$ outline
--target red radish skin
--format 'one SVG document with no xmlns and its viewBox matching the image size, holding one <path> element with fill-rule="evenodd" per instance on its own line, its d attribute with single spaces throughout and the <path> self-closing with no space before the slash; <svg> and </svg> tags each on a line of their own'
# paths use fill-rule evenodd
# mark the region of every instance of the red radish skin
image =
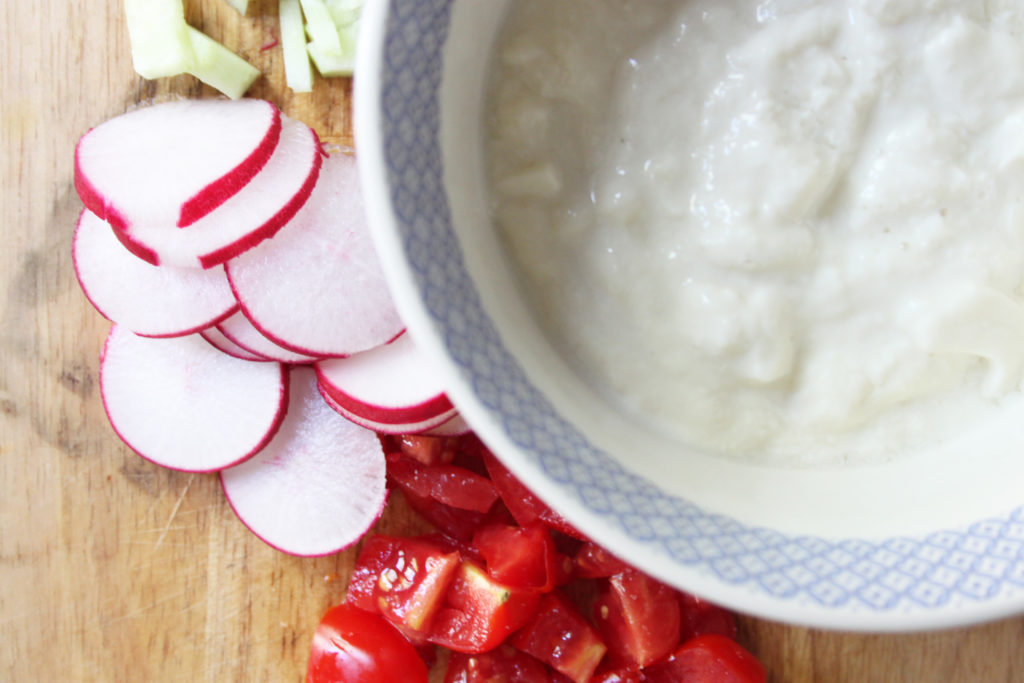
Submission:
<svg viewBox="0 0 1024 683">
<path fill-rule="evenodd" d="M 448 437 L 462 436 L 471 433 L 471 427 L 460 414 L 456 415 L 438 426 L 422 433 L 427 436 Z"/>
<path fill-rule="evenodd" d="M 264 167 L 271 156 L 280 138 L 282 127 L 281 113 L 277 112 L 273 126 L 261 143 L 243 162 L 240 167 L 241 172 L 224 176 L 205 187 L 183 205 L 177 224 L 181 228 L 191 225 L 218 207 L 224 201 L 238 192 Z"/>
<path fill-rule="evenodd" d="M 203 330 L 199 333 L 202 338 L 214 347 L 226 354 L 242 360 L 257 362 L 268 362 L 272 360 L 251 352 L 239 346 L 228 338 L 216 327 L 211 327 Z"/>
<path fill-rule="evenodd" d="M 292 369 L 290 399 L 286 418 L 274 439 L 255 457 L 240 465 L 220 472 L 222 486 L 232 507 L 242 522 L 267 544 L 289 554 L 304 556 L 320 556 L 340 551 L 358 541 L 382 513 L 386 500 L 384 451 L 376 434 L 346 420 L 331 410 L 317 394 L 315 375 L 311 369 L 299 367 Z"/>
<path fill-rule="evenodd" d="M 328 406 L 347 419 L 365 428 L 387 435 L 412 435 L 423 434 L 454 418 L 458 414 L 454 408 L 430 420 L 418 423 L 405 423 L 395 424 L 375 422 L 361 417 L 348 411 L 337 403 L 318 383 L 318 388 L 323 399 Z"/>
<path fill-rule="evenodd" d="M 138 336 L 115 324 L 108 335 L 101 358 L 100 385 L 104 406 L 113 429 L 126 444 L 142 457 L 166 468 L 194 472 L 218 471 L 252 457 L 271 440 L 280 427 L 288 401 L 287 368 L 279 364 L 253 363 L 233 358 L 215 349 L 196 335 L 171 339 L 151 339 Z"/>
<path fill-rule="evenodd" d="M 355 157 L 338 153 L 325 160 L 320 179 L 307 204 L 274 236 L 227 263 L 228 278 L 245 315 L 264 335 L 281 346 L 302 354 L 332 357 L 347 356 L 378 347 L 396 338 L 405 328 L 394 306 L 366 221 Z"/>
<path fill-rule="evenodd" d="M 320 359 L 316 357 L 299 354 L 279 346 L 261 334 L 241 312 L 237 312 L 218 324 L 217 328 L 227 339 L 243 349 L 255 355 L 285 363 L 296 364 L 310 364 Z"/>
<path fill-rule="evenodd" d="M 269 102 L 249 99 L 232 102 L 217 100 L 188 100 L 169 102 L 139 109 L 114 118 L 92 129 L 80 139 L 75 151 L 75 186 L 83 202 L 90 210 L 122 231 L 130 232 L 133 225 L 141 222 L 188 226 L 219 206 L 246 185 L 265 165 L 272 155 L 280 137 L 282 124 L 280 111 Z"/>
<path fill-rule="evenodd" d="M 452 410 L 452 403 L 444 392 L 443 384 L 435 368 L 421 353 L 409 334 L 404 334 L 392 343 L 342 359 L 332 359 L 318 362 L 315 367 L 321 387 L 345 410 L 368 421 L 393 424 L 426 422 Z"/>
<path fill-rule="evenodd" d="M 86 298 L 103 316 L 141 336 L 158 337 L 185 336 L 215 325 L 236 311 L 238 307 L 222 268 L 203 270 L 150 265 L 128 252 L 118 240 L 109 224 L 86 208 L 81 214 L 76 227 L 72 250 L 76 274 Z"/>
<path fill-rule="evenodd" d="M 269 160 L 248 184 L 214 210 L 184 229 L 180 229 L 172 223 L 122 225 L 109 219 L 118 237 L 132 253 L 156 265 L 209 268 L 223 263 L 271 237 L 287 223 L 307 201 L 318 179 L 323 158 L 317 133 L 304 124 L 283 116 L 280 139 Z"/>
</svg>

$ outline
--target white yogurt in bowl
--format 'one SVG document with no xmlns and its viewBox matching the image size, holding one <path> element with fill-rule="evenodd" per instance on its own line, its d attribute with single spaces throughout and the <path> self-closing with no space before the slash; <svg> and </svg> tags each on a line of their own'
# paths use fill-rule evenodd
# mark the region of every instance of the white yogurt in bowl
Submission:
<svg viewBox="0 0 1024 683">
<path fill-rule="evenodd" d="M 615 0 L 518 0 L 509 12 L 494 53 L 487 115 L 488 163 L 494 214 L 534 309 L 564 357 L 602 394 L 691 446 L 763 463 L 831 465 L 882 461 L 941 443 L 966 430 L 986 429 L 992 413 L 1012 409 L 1024 418 L 1020 392 L 1024 359 L 1024 4 L 862 0 L 798 1 L 692 0 L 658 3 Z"/>
<path fill-rule="evenodd" d="M 903 373 L 936 385 L 935 400 L 912 410 L 880 394 L 868 398 L 896 406 L 893 433 L 909 446 L 878 455 L 863 445 L 878 417 L 821 419 L 811 459 L 788 447 L 784 430 L 747 449 L 726 440 L 700 447 L 701 435 L 601 391 L 542 317 L 504 236 L 495 224 L 486 148 L 490 70 L 504 18 L 523 0 L 381 0 L 367 5 L 360 40 L 355 124 L 368 211 L 386 274 L 409 331 L 442 371 L 452 400 L 476 431 L 520 478 L 583 531 L 660 579 L 732 608 L 772 619 L 846 629 L 894 630 L 936 628 L 988 619 L 1024 610 L 1024 432 L 1010 364 L 997 366 L 1005 347 L 983 347 L 970 323 L 960 333 L 940 335 L 963 349 L 935 349 L 930 355 L 971 357 L 950 363 L 972 396 L 950 411 L 941 404 L 963 398 L 948 380 L 877 362 L 871 383 Z M 747 210 L 758 224 L 711 214 L 729 249 L 689 229 L 687 246 L 709 257 L 699 265 L 690 253 L 676 254 L 723 287 L 765 276 L 767 288 L 793 312 L 846 345 L 849 326 L 889 334 L 892 326 L 870 321 L 866 308 L 871 290 L 884 310 L 901 312 L 906 329 L 940 329 L 914 326 L 914 311 L 896 285 L 916 284 L 912 267 L 866 219 L 859 236 L 833 222 L 792 221 L 791 231 L 809 235 L 813 260 L 793 264 L 800 276 L 776 270 L 791 242 L 759 239 L 761 226 L 776 235 L 787 227 L 780 217 L 803 202 L 777 199 L 802 176 L 793 168 L 762 164 L 752 181 L 715 177 L 734 209 L 744 203 L 743 185 L 762 200 Z M 918 248 L 954 276 L 957 258 L 990 269 L 975 288 L 946 290 L 947 318 L 937 314 L 928 286 L 914 290 L 932 302 L 928 320 L 958 322 L 974 316 L 989 320 L 987 296 L 1013 268 L 1014 250 L 991 250 L 994 257 L 972 257 L 974 245 L 957 234 L 938 235 L 942 222 L 921 220 Z M 756 397 L 786 354 L 752 353 L 754 335 L 734 321 L 773 308 L 722 299 L 737 313 L 715 316 L 694 305 L 697 318 L 720 322 L 690 345 L 717 358 Z M 527 219 L 559 216 L 548 209 L 578 180 L 545 156 L 533 156 L 542 163 L 492 169 Z M 705 6 L 706 37 L 739 48 L 756 30 L 830 2 L 752 3 L 748 9 L 726 1 Z M 1016 211 L 1008 189 L 978 182 L 977 154 L 998 149 L 1010 174 L 1016 155 L 1009 107 L 986 148 L 970 136 L 945 135 L 948 144 L 967 142 L 974 151 L 958 158 L 970 187 L 989 193 L 997 218 Z M 849 16 L 873 22 L 881 32 L 919 31 L 927 23 L 917 2 L 873 2 L 850 6 L 835 35 L 855 43 Z M 965 26 L 1012 34 L 1019 11 L 1013 5 L 928 2 L 924 9 Z M 889 154 L 874 171 L 879 179 L 913 156 L 920 165 L 887 200 L 899 204 L 929 167 L 930 128 L 920 123 L 921 138 L 876 148 Z M 687 3 L 622 1 L 649 15 L 648 33 L 624 34 L 627 23 L 597 37 L 606 50 L 658 35 Z M 574 74 L 565 69 L 548 95 L 581 94 L 569 81 L 587 71 L 607 87 L 609 108 L 619 76 L 601 75 L 590 48 L 562 35 L 565 64 L 585 64 Z M 524 147 L 547 138 L 546 126 L 558 117 L 528 103 L 505 110 Z M 834 316 L 791 303 L 789 296 L 824 301 L 822 292 L 801 293 L 789 280 L 816 277 L 816 287 L 832 288 Z M 642 181 L 638 192 L 685 215 L 692 192 L 674 194 L 668 184 Z M 830 228 L 862 255 L 834 258 L 832 279 L 818 273 L 834 255 L 821 246 Z M 816 219 L 855 191 L 834 179 L 819 204 Z M 995 70 L 992 80 L 960 79 L 964 87 L 981 89 L 1017 78 L 1010 70 Z M 798 330 L 789 366 L 803 368 L 813 356 Z M 636 282 L 670 267 L 653 258 L 632 267 Z M 991 36 L 963 51 L 972 59 L 1007 42 Z M 653 238 L 654 228 L 633 223 L 613 239 Z M 749 257 L 768 262 L 748 271 L 735 262 L 735 247 L 745 245 Z M 955 419 L 955 426 L 917 427 L 914 415 Z M 881 198 L 858 205 L 850 198 L 851 215 L 870 210 L 882 215 Z M 857 136 L 869 144 L 876 120 L 874 104 Z M 914 63 L 926 59 L 925 40 L 903 54 Z M 948 203 L 945 219 L 962 221 L 966 205 Z M 904 358 L 903 346 L 876 345 L 893 359 Z M 944 107 L 970 109 L 970 102 L 950 94 Z M 1002 235 L 985 220 L 964 229 Z M 536 56 L 531 48 L 512 51 L 512 63 Z M 892 190 L 889 180 L 863 196 L 872 199 Z M 568 125 L 560 145 L 585 132 Z M 695 52 L 699 60 L 723 54 L 710 47 Z M 870 283 L 861 267 L 894 284 Z M 604 328 L 619 332 L 627 323 L 616 317 Z M 616 12 L 609 2 L 593 2 L 594 11 Z M 722 412 L 738 412 L 744 407 L 724 399 Z M 712 414 L 721 424 L 732 425 L 737 416 Z M 995 106 L 1012 103 L 1012 86 Z M 815 74 L 813 61 L 792 61 Z M 594 176 L 612 187 L 615 176 Z M 607 157 L 625 153 L 614 144 Z M 658 112 L 636 107 L 648 119 Z"/>
</svg>

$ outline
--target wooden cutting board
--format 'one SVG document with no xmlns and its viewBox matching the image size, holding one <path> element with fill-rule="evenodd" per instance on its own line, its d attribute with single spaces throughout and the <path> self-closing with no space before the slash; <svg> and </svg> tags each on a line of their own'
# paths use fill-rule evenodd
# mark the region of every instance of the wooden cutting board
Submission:
<svg viewBox="0 0 1024 683">
<path fill-rule="evenodd" d="M 139 459 L 120 444 L 106 423 L 97 387 L 97 356 L 108 325 L 89 306 L 77 287 L 69 254 L 72 229 L 81 206 L 72 187 L 72 151 L 77 138 L 91 126 L 151 98 L 212 95 L 187 76 L 151 84 L 133 75 L 119 0 L 6 0 L 1 10 L 6 34 L 0 71 L 2 130 L 2 211 L 0 259 L 0 679 L 12 681 L 301 681 L 311 636 L 322 611 L 342 598 L 354 553 L 318 559 L 296 559 L 269 549 L 240 525 L 225 502 L 215 476 L 168 472 Z M 741 639 L 765 662 L 773 681 L 1024 681 L 1024 617 L 952 631 L 912 635 L 842 635 L 742 618 Z M 239 18 L 222 0 L 188 0 L 188 20 L 262 68 L 265 76 L 250 93 L 274 101 L 288 113 L 313 125 L 329 143 L 352 144 L 349 81 L 319 81 L 313 94 L 295 95 L 284 89 L 280 50 L 267 47 L 276 41 L 276 0 L 253 0 L 248 19 Z M 388 508 L 376 531 L 406 534 L 423 528 L 398 499 Z"/>
</svg>

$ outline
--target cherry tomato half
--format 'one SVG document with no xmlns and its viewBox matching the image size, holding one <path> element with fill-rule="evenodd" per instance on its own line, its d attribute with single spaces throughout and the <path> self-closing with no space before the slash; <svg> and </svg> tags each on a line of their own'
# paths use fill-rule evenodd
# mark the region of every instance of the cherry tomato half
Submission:
<svg viewBox="0 0 1024 683">
<path fill-rule="evenodd" d="M 510 644 L 544 662 L 575 683 L 585 683 L 596 670 L 607 649 L 598 633 L 563 594 L 557 590 L 543 595 L 534 617 L 512 637 Z"/>
<path fill-rule="evenodd" d="M 458 552 L 449 552 L 427 539 L 375 535 L 366 540 L 356 562 L 348 589 L 348 601 L 358 607 L 371 612 L 378 612 L 394 625 L 420 631 L 427 628 L 441 603 L 460 561 Z"/>
<path fill-rule="evenodd" d="M 680 610 L 676 591 L 635 569 L 629 569 L 611 576 L 595 603 L 595 614 L 598 629 L 606 642 L 612 661 L 637 668 L 643 668 L 670 654 L 679 645 L 680 623 Z"/>
<path fill-rule="evenodd" d="M 428 683 L 427 668 L 410 643 L 380 616 L 364 611 L 345 602 L 330 609 L 324 616 L 315 633 L 306 679 L 307 683 Z"/>
<path fill-rule="evenodd" d="M 529 655 L 507 645 L 503 645 L 487 653 L 471 655 L 456 652 L 450 657 L 444 683 L 549 683 L 550 679 L 545 665 Z"/>
<path fill-rule="evenodd" d="M 473 536 L 473 543 L 485 559 L 488 573 L 496 580 L 513 586 L 536 589 L 540 592 L 551 591 L 559 577 L 560 558 L 547 526 L 536 522 L 526 527 L 521 527 L 502 524 L 492 524 L 480 527 Z"/>
<path fill-rule="evenodd" d="M 651 683 L 765 683 L 767 678 L 764 666 L 749 652 L 736 642 L 720 634 L 712 633 L 693 638 L 685 643 L 665 660 L 645 669 L 645 680 Z"/>
</svg>

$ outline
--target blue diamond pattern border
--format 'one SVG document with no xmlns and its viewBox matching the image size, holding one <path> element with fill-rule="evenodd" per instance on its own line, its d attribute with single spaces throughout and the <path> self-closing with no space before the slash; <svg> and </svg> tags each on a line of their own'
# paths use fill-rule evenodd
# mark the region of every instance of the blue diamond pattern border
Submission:
<svg viewBox="0 0 1024 683">
<path fill-rule="evenodd" d="M 979 602 L 1024 592 L 1024 505 L 1002 518 L 984 519 L 963 529 L 938 531 L 921 538 L 892 538 L 876 541 L 853 539 L 834 541 L 813 537 L 789 536 L 767 529 L 747 526 L 727 517 L 710 514 L 685 500 L 670 496 L 593 448 L 581 434 L 559 417 L 505 349 L 475 290 L 453 232 L 445 190 L 439 136 L 439 94 L 443 69 L 443 55 L 453 0 L 398 0 L 392 2 L 386 28 L 381 93 L 384 151 L 392 208 L 425 306 L 443 336 L 446 347 L 482 403 L 500 419 L 509 438 L 539 463 L 548 476 L 576 495 L 583 505 L 638 541 L 656 547 L 676 563 L 709 573 L 726 583 L 745 586 L 773 598 L 820 605 L 825 608 L 882 611 L 941 608 L 954 602 Z"/>
</svg>

